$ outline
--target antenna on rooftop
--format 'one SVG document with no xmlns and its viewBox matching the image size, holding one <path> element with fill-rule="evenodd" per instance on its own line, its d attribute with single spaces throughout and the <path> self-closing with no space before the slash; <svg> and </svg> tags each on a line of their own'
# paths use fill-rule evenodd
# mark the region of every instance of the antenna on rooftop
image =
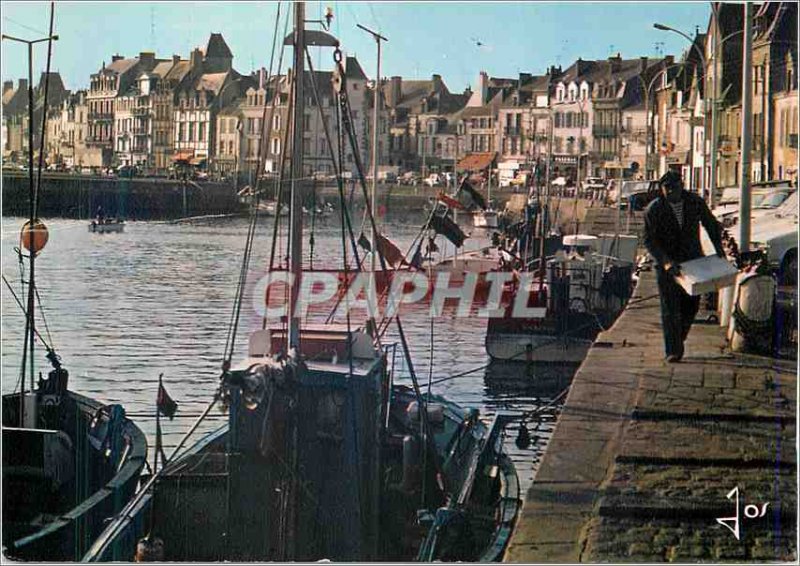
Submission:
<svg viewBox="0 0 800 566">
<path fill-rule="evenodd" d="M 154 51 L 156 50 L 155 45 L 155 13 L 154 15 L 155 8 L 153 4 L 151 4 L 150 9 L 150 43 Z"/>
</svg>

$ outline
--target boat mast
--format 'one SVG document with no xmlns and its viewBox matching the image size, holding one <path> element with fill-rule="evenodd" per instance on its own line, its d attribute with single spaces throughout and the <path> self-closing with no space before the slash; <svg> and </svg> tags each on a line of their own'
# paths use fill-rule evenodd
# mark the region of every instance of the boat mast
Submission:
<svg viewBox="0 0 800 566">
<path fill-rule="evenodd" d="M 294 65 L 294 95 L 292 127 L 294 128 L 293 133 L 290 177 L 291 203 L 289 237 L 290 242 L 289 269 L 293 279 L 290 295 L 287 353 L 291 348 L 300 349 L 300 320 L 296 315 L 296 308 L 302 273 L 302 221 L 303 171 L 304 75 L 305 37 L 304 29 L 305 17 L 305 2 L 295 2 L 294 7 L 294 17 L 295 23 L 293 49 Z"/>
</svg>

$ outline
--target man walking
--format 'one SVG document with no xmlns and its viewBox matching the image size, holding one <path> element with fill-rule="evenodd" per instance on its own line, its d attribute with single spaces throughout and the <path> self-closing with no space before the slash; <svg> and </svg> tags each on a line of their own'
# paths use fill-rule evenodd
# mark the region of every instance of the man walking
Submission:
<svg viewBox="0 0 800 566">
<path fill-rule="evenodd" d="M 656 263 L 656 272 L 661 304 L 662 329 L 664 337 L 666 361 L 672 363 L 680 361 L 684 353 L 684 344 L 699 308 L 700 298 L 689 296 L 674 279 L 680 272 L 680 263 L 704 256 L 700 242 L 699 223 L 703 225 L 715 248 L 717 255 L 724 257 L 721 236 L 721 227 L 702 198 L 683 189 L 681 175 L 671 170 L 659 179 L 660 195 L 646 208 L 644 217 L 645 229 L 644 244 Z"/>
</svg>

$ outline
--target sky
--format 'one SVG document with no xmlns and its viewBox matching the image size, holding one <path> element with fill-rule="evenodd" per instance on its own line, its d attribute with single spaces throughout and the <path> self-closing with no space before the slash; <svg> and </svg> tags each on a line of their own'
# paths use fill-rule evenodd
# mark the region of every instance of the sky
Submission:
<svg viewBox="0 0 800 566">
<path fill-rule="evenodd" d="M 330 31 L 339 38 L 346 54 L 357 56 L 369 78 L 375 76 L 376 48 L 373 38 L 356 27 L 356 23 L 377 30 L 389 39 L 382 47 L 382 76 L 399 75 L 407 79 L 423 79 L 439 73 L 453 93 L 474 85 L 481 69 L 497 77 L 516 77 L 520 71 L 543 75 L 550 64 L 568 66 L 577 59 L 602 59 L 618 52 L 626 58 L 664 54 L 681 55 L 689 43 L 677 34 L 652 29 L 656 21 L 693 35 L 696 27 L 706 28 L 710 11 L 709 2 L 390 2 L 313 2 L 307 2 L 307 20 L 320 19 L 329 5 L 335 14 Z M 54 44 L 51 69 L 60 73 L 68 89 L 87 88 L 90 74 L 96 71 L 116 53 L 132 57 L 143 51 L 155 51 L 158 57 L 167 58 L 176 53 L 187 59 L 192 48 L 205 45 L 211 32 L 221 32 L 234 55 L 234 68 L 243 74 L 269 64 L 278 2 L 64 2 L 55 3 L 55 32 L 60 38 Z M 28 40 L 48 36 L 49 2 L 15 2 L 3 0 L 1 32 Z M 2 40 L 2 79 L 9 80 L 27 76 L 27 50 L 23 44 Z M 34 47 L 34 81 L 46 67 L 47 43 Z M 333 65 L 331 50 L 316 47 L 313 56 L 315 67 L 329 70 Z M 290 4 L 282 1 L 279 37 L 283 35 L 284 23 Z M 284 70 L 292 56 L 286 51 Z"/>
</svg>

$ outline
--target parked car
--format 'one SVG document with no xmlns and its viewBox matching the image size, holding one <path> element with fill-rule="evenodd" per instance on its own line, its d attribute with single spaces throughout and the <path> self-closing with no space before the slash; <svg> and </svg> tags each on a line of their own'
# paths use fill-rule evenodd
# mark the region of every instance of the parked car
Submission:
<svg viewBox="0 0 800 566">
<path fill-rule="evenodd" d="M 418 176 L 413 172 L 405 172 L 399 179 L 399 183 L 402 185 L 416 186 L 418 184 L 419 180 Z"/>
<path fill-rule="evenodd" d="M 753 221 L 751 228 L 751 249 L 766 249 L 769 263 L 777 272 L 779 284 L 784 285 L 797 285 L 798 235 L 798 195 L 796 191 L 779 206 Z"/>
<path fill-rule="evenodd" d="M 590 197 L 597 198 L 607 189 L 606 181 L 598 177 L 587 177 L 583 182 L 581 188 L 584 197 Z"/>
<path fill-rule="evenodd" d="M 658 182 L 654 180 L 648 181 L 623 181 L 621 190 L 617 190 L 618 181 L 615 181 L 609 191 L 609 199 L 612 204 L 622 209 L 627 209 L 630 204 L 632 210 L 643 210 L 653 199 L 657 198 L 659 190 Z"/>
<path fill-rule="evenodd" d="M 426 186 L 433 187 L 438 186 L 442 184 L 439 174 L 434 173 L 426 177 L 423 182 Z"/>
<path fill-rule="evenodd" d="M 788 188 L 781 188 L 777 189 L 772 189 L 762 194 L 754 194 L 751 198 L 751 218 L 754 222 L 756 219 L 766 215 L 771 211 L 776 209 L 794 193 L 794 189 Z M 739 203 L 734 206 L 730 206 L 722 208 L 716 207 L 713 212 L 715 216 L 722 224 L 726 228 L 736 225 L 739 220 Z"/>
<path fill-rule="evenodd" d="M 195 179 L 204 181 L 209 179 L 209 175 L 207 171 L 198 171 L 196 174 Z"/>
</svg>

